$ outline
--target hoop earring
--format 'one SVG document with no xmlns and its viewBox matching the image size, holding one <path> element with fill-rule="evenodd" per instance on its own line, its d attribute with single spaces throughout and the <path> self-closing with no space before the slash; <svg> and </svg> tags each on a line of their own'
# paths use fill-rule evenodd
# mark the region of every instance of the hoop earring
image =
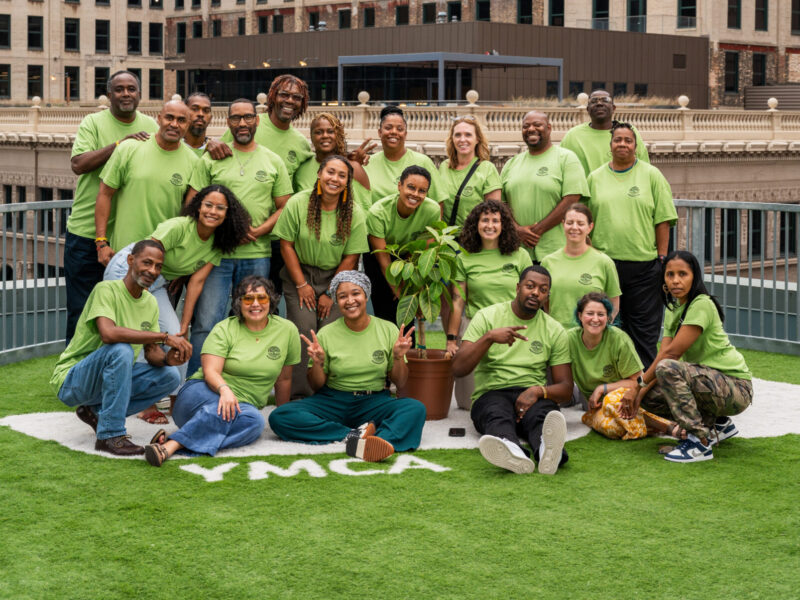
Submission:
<svg viewBox="0 0 800 600">
<path fill-rule="evenodd" d="M 662 289 L 665 294 L 669 294 L 669 292 L 668 288 L 666 284 L 662 284 Z"/>
</svg>

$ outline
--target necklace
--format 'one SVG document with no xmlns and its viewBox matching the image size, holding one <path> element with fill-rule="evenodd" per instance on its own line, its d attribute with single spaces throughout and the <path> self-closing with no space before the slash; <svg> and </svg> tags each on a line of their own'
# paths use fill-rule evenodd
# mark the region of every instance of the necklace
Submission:
<svg viewBox="0 0 800 600">
<path fill-rule="evenodd" d="M 243 165 L 235 152 L 239 152 L 235 150 L 233 155 L 240 167 L 240 173 L 239 171 L 240 176 L 244 176 L 245 174 L 245 168 L 254 157 L 256 153 L 252 153 L 252 154 Z"/>
</svg>

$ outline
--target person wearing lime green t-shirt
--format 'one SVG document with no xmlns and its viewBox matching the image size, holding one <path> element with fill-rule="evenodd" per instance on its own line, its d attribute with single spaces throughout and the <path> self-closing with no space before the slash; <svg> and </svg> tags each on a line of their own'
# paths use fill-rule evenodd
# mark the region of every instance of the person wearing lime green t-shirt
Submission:
<svg viewBox="0 0 800 600">
<path fill-rule="evenodd" d="M 108 79 L 107 93 L 110 101 L 110 108 L 86 116 L 80 123 L 71 151 L 71 168 L 78 177 L 73 205 L 67 224 L 67 232 L 65 238 L 64 265 L 67 299 L 66 340 L 68 344 L 73 335 L 79 316 L 94 285 L 102 280 L 104 265 L 98 262 L 98 251 L 108 245 L 108 239 L 95 240 L 95 204 L 100 184 L 99 173 L 122 141 L 133 139 L 139 144 L 147 139 L 159 128 L 154 120 L 136 110 L 140 100 L 140 83 L 138 77 L 128 71 L 117 71 Z"/>
<path fill-rule="evenodd" d="M 207 135 L 207 129 L 212 119 L 212 113 L 211 102 L 209 96 L 203 92 L 195 91 L 186 97 L 184 101 L 189 110 L 189 117 L 190 123 L 184 138 L 184 142 L 199 158 L 205 152 L 207 143 L 210 139 Z"/>
<path fill-rule="evenodd" d="M 159 128 L 155 135 L 143 142 L 129 140 L 121 144 L 106 164 L 100 175 L 101 182 L 96 201 L 95 214 L 95 228 L 99 239 L 107 237 L 109 245 L 98 250 L 98 260 L 106 266 L 113 253 L 128 245 L 146 237 L 161 223 L 179 215 L 197 157 L 182 141 L 189 126 L 189 110 L 182 101 L 170 101 L 165 104 L 157 118 Z M 113 224 L 109 227 L 109 219 L 113 215 Z"/>
<path fill-rule="evenodd" d="M 369 249 L 364 215 L 352 197 L 353 168 L 345 156 L 331 155 L 322 160 L 316 183 L 311 189 L 294 195 L 287 204 L 275 228 L 275 233 L 281 240 L 281 250 L 285 264 L 281 272 L 286 306 L 286 315 L 304 336 L 334 321 L 340 316 L 338 308 L 327 291 L 336 272 L 357 269 L 358 257 Z M 294 368 L 292 378 L 292 398 L 305 397 L 312 393 L 306 375 L 307 356 L 304 352 L 300 364 Z"/>
<path fill-rule="evenodd" d="M 422 167 L 413 165 L 406 168 L 402 173 L 395 193 L 384 198 L 372 206 L 367 217 L 367 231 L 372 254 L 364 254 L 364 269 L 372 282 L 373 290 L 373 307 L 376 316 L 395 323 L 399 295 L 396 289 L 388 283 L 385 277 L 386 270 L 392 262 L 391 255 L 386 252 L 379 252 L 389 244 L 402 245 L 425 233 L 425 228 L 439 220 L 440 212 L 438 204 L 427 196 L 431 180 L 429 172 Z"/>
<path fill-rule="evenodd" d="M 60 400 L 68 406 L 75 407 L 78 418 L 88 424 L 96 433 L 95 450 L 123 456 L 143 454 L 145 448 L 131 442 L 125 427 L 125 416 L 137 413 L 161 399 L 179 384 L 180 376 L 175 366 L 185 362 L 191 354 L 191 346 L 183 337 L 158 332 L 158 307 L 156 301 L 146 290 L 160 274 L 164 253 L 160 244 L 152 239 L 138 242 L 128 257 L 129 270 L 123 280 L 100 282 L 94 287 L 81 314 L 74 337 L 59 358 L 50 381 Z M 146 361 L 135 360 L 143 347 Z M 162 343 L 169 348 L 165 353 Z"/>
<path fill-rule="evenodd" d="M 589 194 L 584 173 L 578 160 L 572 152 L 551 143 L 551 127 L 547 115 L 538 111 L 531 111 L 525 115 L 522 125 L 522 136 L 528 150 L 510 159 L 503 168 L 501 175 L 503 201 L 509 204 L 517 226 L 518 234 L 534 260 L 540 262 L 545 256 L 562 248 L 565 241 L 562 223 L 567 207 Z"/>
<path fill-rule="evenodd" d="M 447 328 L 447 351 L 454 356 L 458 351 L 460 341 L 472 319 L 479 310 L 498 303 L 512 300 L 516 294 L 516 286 L 523 271 L 533 264 L 530 255 L 521 245 L 510 211 L 506 205 L 498 200 L 485 200 L 473 208 L 464 222 L 459 242 L 466 252 L 458 253 L 453 287 L 451 291 L 453 308 Z M 455 395 L 458 407 L 467 410 L 471 407 L 471 397 L 474 390 L 474 377 L 472 373 L 455 379 Z"/>
<path fill-rule="evenodd" d="M 242 280 L 234 295 L 233 308 L 234 315 L 216 324 L 207 338 L 202 349 L 202 366 L 181 388 L 173 408 L 173 417 L 179 428 L 176 432 L 161 436 L 145 448 L 145 457 L 151 465 L 158 466 L 183 447 L 195 453 L 214 455 L 221 449 L 239 447 L 253 443 L 262 435 L 266 422 L 261 410 L 266 406 L 274 385 L 277 404 L 288 402 L 291 367 L 300 360 L 300 338 L 293 323 L 271 313 L 270 309 L 279 299 L 271 282 L 260 276 L 248 276 Z"/>
<path fill-rule="evenodd" d="M 724 311 L 716 299 L 708 293 L 703 280 L 703 270 L 695 256 L 687 251 L 677 250 L 665 257 L 663 272 L 665 293 L 663 301 L 667 308 L 659 351 L 651 366 L 645 371 L 641 389 L 625 391 L 623 406 L 630 415 L 640 406 L 663 417 L 673 418 L 684 431 L 679 435 L 680 443 L 663 458 L 672 462 L 702 462 L 713 458 L 712 447 L 739 433 L 730 417 L 744 411 L 753 401 L 752 375 L 743 357 L 731 343 L 723 327 Z"/>
<path fill-rule="evenodd" d="M 206 337 L 214 325 L 225 317 L 231 292 L 246 275 L 269 276 L 271 249 L 269 237 L 282 209 L 292 192 L 291 182 L 284 164 L 276 154 L 255 142 L 254 133 L 259 122 L 254 103 L 241 99 L 230 104 L 227 123 L 235 138 L 231 145 L 232 156 L 216 161 L 207 153 L 198 161 L 190 179 L 190 188 L 187 194 L 187 203 L 201 189 L 211 184 L 223 185 L 231 190 L 250 215 L 251 221 L 250 229 L 245 239 L 229 257 L 222 258 L 219 265 L 213 268 L 206 281 L 195 311 L 191 337 L 195 353 L 189 365 L 190 373 L 199 367 L 199 354 Z"/>
<path fill-rule="evenodd" d="M 330 290 L 337 303 L 342 316 L 316 333 L 312 330 L 311 337 L 301 335 L 309 356 L 307 375 L 310 386 L 315 392 L 312 396 L 281 405 L 269 415 L 270 428 L 283 440 L 317 444 L 344 441 L 346 454 L 363 460 L 376 462 L 385 459 L 396 451 L 414 450 L 419 446 L 426 415 L 425 405 L 412 398 L 392 398 L 387 387 L 389 381 L 401 388 L 409 375 L 405 357 L 412 344 L 410 332 L 367 313 L 366 309 L 372 285 L 366 275 L 357 271 L 341 271 L 332 280 Z"/>
<path fill-rule="evenodd" d="M 663 317 L 661 269 L 663 258 L 668 249 L 670 228 L 678 221 L 669 183 L 657 168 L 638 159 L 634 153 L 638 142 L 629 124 L 616 124 L 612 130 L 611 150 L 612 161 L 591 173 L 588 179 L 590 195 L 587 205 L 593 214 L 595 223 L 591 238 L 593 246 L 613 259 L 618 273 L 621 292 L 619 316 L 623 330 L 630 336 L 645 367 L 649 366 L 656 355 L 656 347 Z"/>
<path fill-rule="evenodd" d="M 611 159 L 610 145 L 611 137 L 611 128 L 615 121 L 613 117 L 616 107 L 611 96 L 606 90 L 599 89 L 593 91 L 590 95 L 587 107 L 590 121 L 573 127 L 566 133 L 560 142 L 560 146 L 574 152 L 583 167 L 586 176 L 599 167 L 608 163 Z M 638 131 L 632 127 L 636 140 L 636 155 L 639 160 L 650 163 L 647 149 Z"/>
<path fill-rule="evenodd" d="M 486 460 L 496 466 L 518 473 L 532 473 L 535 468 L 530 452 L 522 447 L 520 439 L 528 443 L 541 473 L 552 474 L 569 459 L 563 448 L 566 438 L 566 422 L 557 405 L 570 401 L 573 386 L 567 337 L 562 327 L 541 309 L 546 304 L 550 286 L 550 275 L 542 266 L 534 265 L 523 270 L 518 282 L 514 299 L 478 310 L 464 334 L 462 344 L 453 360 L 452 369 L 455 376 L 463 376 L 475 370 L 475 388 L 471 413 L 473 423 L 480 434 L 479 449 Z"/>
</svg>

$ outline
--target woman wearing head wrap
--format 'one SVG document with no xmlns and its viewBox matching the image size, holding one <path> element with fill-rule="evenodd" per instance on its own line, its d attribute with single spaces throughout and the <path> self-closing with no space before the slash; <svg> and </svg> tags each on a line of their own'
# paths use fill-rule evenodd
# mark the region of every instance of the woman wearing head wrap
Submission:
<svg viewBox="0 0 800 600">
<path fill-rule="evenodd" d="M 330 290 L 343 316 L 320 330 L 318 336 L 311 330 L 311 339 L 301 336 L 306 345 L 309 357 L 308 380 L 315 392 L 312 396 L 280 406 L 269 415 L 269 423 L 274 432 L 284 440 L 311 443 L 345 442 L 348 455 L 370 461 L 380 461 L 397 451 L 411 450 L 419 446 L 426 413 L 423 404 L 411 398 L 392 398 L 387 388 L 387 379 L 400 387 L 407 378 L 409 372 L 404 358 L 411 345 L 411 330 L 405 332 L 389 322 L 367 314 L 366 307 L 372 285 L 365 275 L 356 271 L 342 271 L 332 279 Z"/>
</svg>

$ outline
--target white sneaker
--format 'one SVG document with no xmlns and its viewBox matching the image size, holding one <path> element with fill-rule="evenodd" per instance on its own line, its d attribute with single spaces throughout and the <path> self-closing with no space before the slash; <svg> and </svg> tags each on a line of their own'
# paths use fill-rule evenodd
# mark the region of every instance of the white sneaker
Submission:
<svg viewBox="0 0 800 600">
<path fill-rule="evenodd" d="M 478 446 L 483 457 L 490 463 L 501 468 L 520 474 L 535 472 L 535 464 L 524 452 L 520 446 L 503 438 L 490 435 L 484 435 L 480 438 Z"/>
<path fill-rule="evenodd" d="M 558 469 L 562 456 L 563 448 L 566 440 L 567 428 L 565 416 L 560 412 L 555 410 L 547 414 L 544 421 L 540 446 L 539 451 L 539 472 L 548 475 L 554 475 Z"/>
</svg>

